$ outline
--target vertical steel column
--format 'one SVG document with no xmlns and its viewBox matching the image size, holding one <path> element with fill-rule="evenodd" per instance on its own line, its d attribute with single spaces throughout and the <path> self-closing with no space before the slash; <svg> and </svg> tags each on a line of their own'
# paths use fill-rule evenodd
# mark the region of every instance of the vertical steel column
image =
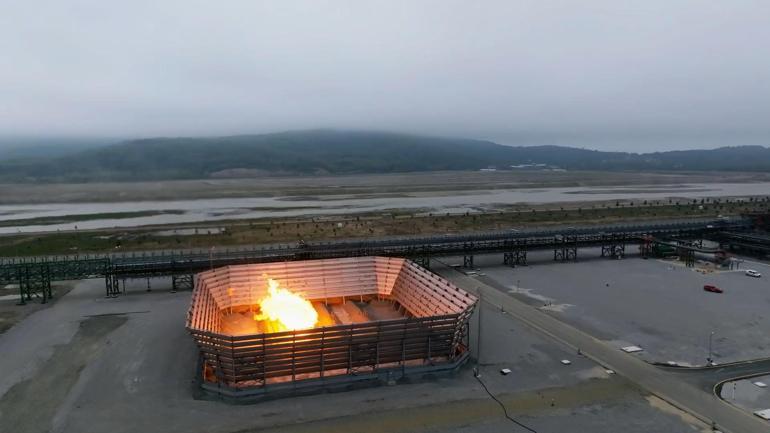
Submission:
<svg viewBox="0 0 770 433">
<path fill-rule="evenodd" d="M 295 385 L 296 377 L 296 330 L 293 330 L 292 339 L 292 352 L 291 357 L 292 361 L 292 384 Z"/>
<path fill-rule="evenodd" d="M 377 326 L 377 337 L 375 351 L 375 356 L 373 368 L 373 373 L 376 373 L 379 369 L 380 350 L 381 334 L 381 329 L 382 323 L 378 321 Z"/>
<path fill-rule="evenodd" d="M 22 267 L 18 267 L 17 270 L 18 281 L 19 289 L 19 293 L 20 297 L 18 302 L 17 305 L 26 305 L 23 280 L 23 274 Z"/>
<path fill-rule="evenodd" d="M 325 357 L 325 331 L 326 327 L 322 328 L 321 336 L 320 351 L 320 378 L 322 379 L 324 378 L 324 374 L 325 368 L 324 369 Z M 263 337 L 264 339 L 264 335 L 263 333 Z"/>
</svg>

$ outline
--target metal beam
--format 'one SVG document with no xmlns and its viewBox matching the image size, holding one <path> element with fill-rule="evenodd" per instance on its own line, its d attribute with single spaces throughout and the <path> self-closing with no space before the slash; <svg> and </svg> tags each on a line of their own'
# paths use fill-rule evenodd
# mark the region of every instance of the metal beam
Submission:
<svg viewBox="0 0 770 433">
<path fill-rule="evenodd" d="M 646 236 L 662 237 L 669 236 L 700 236 L 726 231 L 733 231 L 751 227 L 753 219 L 747 218 L 713 220 L 705 219 L 687 222 L 656 223 L 624 225 L 571 227 L 567 229 L 538 229 L 424 237 L 408 237 L 291 244 L 233 248 L 213 248 L 200 250 L 133 252 L 114 254 L 33 257 L 25 258 L 0 258 L 0 284 L 20 284 L 20 304 L 31 300 L 33 295 L 45 301 L 51 297 L 50 282 L 55 281 L 94 278 L 105 278 L 107 296 L 119 295 L 118 280 L 174 276 L 181 285 L 180 278 L 213 268 L 230 265 L 370 255 L 380 255 L 398 257 L 425 257 L 424 264 L 428 264 L 431 256 L 463 255 L 467 258 L 477 254 L 500 253 L 515 253 L 508 258 L 515 264 L 526 264 L 526 250 L 543 249 L 554 249 L 554 259 L 566 261 L 576 259 L 578 247 L 602 246 L 608 234 L 614 236 L 615 245 L 644 242 Z M 473 266 L 472 258 L 465 264 Z"/>
</svg>

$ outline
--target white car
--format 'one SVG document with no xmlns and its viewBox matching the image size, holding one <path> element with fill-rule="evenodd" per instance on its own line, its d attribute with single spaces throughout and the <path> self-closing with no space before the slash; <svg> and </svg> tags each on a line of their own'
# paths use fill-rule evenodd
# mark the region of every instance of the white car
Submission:
<svg viewBox="0 0 770 433">
<path fill-rule="evenodd" d="M 761 277 L 761 273 L 755 270 L 746 270 L 745 273 L 745 275 L 752 277 L 758 278 Z"/>
</svg>

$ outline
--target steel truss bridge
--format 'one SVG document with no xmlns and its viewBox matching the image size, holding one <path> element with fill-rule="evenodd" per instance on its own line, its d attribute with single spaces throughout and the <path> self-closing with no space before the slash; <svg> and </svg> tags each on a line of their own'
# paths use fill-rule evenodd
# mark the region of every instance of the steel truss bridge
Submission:
<svg viewBox="0 0 770 433">
<path fill-rule="evenodd" d="M 690 258 L 695 251 L 703 251 L 700 247 L 669 239 L 711 236 L 725 232 L 737 232 L 753 227 L 751 218 L 719 218 L 682 221 L 596 226 L 559 227 L 548 229 L 511 230 L 479 233 L 423 237 L 403 237 L 258 246 L 225 249 L 216 247 L 200 250 L 133 252 L 86 255 L 48 256 L 0 259 L 0 285 L 18 284 L 20 305 L 34 298 L 44 302 L 52 296 L 51 281 L 105 278 L 106 296 L 118 296 L 121 292 L 120 283 L 130 279 L 149 279 L 155 277 L 172 277 L 172 290 L 192 287 L 194 274 L 211 268 L 242 264 L 373 255 L 407 257 L 429 268 L 431 256 L 463 255 L 465 267 L 473 267 L 474 254 L 503 253 L 503 263 L 513 266 L 526 264 L 528 250 L 552 249 L 554 261 L 569 261 L 577 259 L 578 248 L 600 246 L 602 257 L 623 257 L 627 244 L 639 244 L 642 254 L 650 253 L 651 245 L 676 243 L 678 251 Z"/>
<path fill-rule="evenodd" d="M 766 234 L 729 232 L 720 232 L 715 236 L 715 240 L 719 241 L 721 246 L 732 251 L 739 251 L 751 254 L 761 254 L 765 255 L 770 254 L 770 235 Z"/>
</svg>

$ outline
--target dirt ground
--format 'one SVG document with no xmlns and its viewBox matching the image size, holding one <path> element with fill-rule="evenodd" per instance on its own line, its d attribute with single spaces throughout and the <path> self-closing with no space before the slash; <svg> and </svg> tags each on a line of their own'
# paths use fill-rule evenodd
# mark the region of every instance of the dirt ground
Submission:
<svg viewBox="0 0 770 433">
<path fill-rule="evenodd" d="M 81 322 L 78 331 L 68 344 L 57 346 L 52 356 L 42 367 L 43 373 L 16 384 L 0 398 L 0 411 L 3 421 L 3 428 L 10 432 L 50 432 L 50 423 L 59 407 L 77 381 L 81 370 L 93 359 L 97 357 L 104 344 L 104 337 L 127 321 L 126 316 L 100 316 L 89 318 Z"/>
<path fill-rule="evenodd" d="M 396 194 L 408 192 L 424 192 L 525 188 L 557 187 L 643 185 L 676 184 L 680 183 L 755 182 L 770 181 L 770 173 L 714 173 L 710 172 L 642 173 L 577 171 L 573 172 L 531 171 L 503 171 L 495 172 L 457 171 L 453 172 L 434 172 L 333 176 L 271 177 L 244 179 L 214 179 L 121 183 L 57 184 L 0 184 L 0 204 L 35 203 L 112 202 L 146 200 L 176 200 L 206 198 L 285 196 L 310 196 L 352 194 Z"/>
<path fill-rule="evenodd" d="M 569 431 L 590 431 L 577 430 L 578 426 L 589 424 L 588 419 L 596 416 L 587 408 L 612 407 L 612 412 L 633 406 L 636 398 L 642 397 L 649 401 L 650 419 L 634 419 L 635 428 L 649 428 L 653 431 L 660 426 L 655 411 L 667 412 L 690 425 L 679 430 L 672 426 L 667 432 L 683 431 L 704 432 L 710 431 L 706 426 L 659 399 L 642 393 L 632 385 L 622 380 L 611 380 L 593 379 L 576 386 L 544 389 L 496 396 L 506 406 L 513 419 L 541 429 L 541 419 L 560 419 L 561 424 L 570 419 L 572 425 Z M 492 399 L 482 398 L 399 410 L 398 414 L 393 411 L 388 411 L 348 417 L 335 418 L 318 422 L 285 425 L 267 429 L 245 429 L 237 433 L 277 432 L 288 433 L 352 433 L 364 431 L 372 433 L 410 432 L 423 431 L 427 425 L 431 431 L 454 431 L 466 429 L 470 431 L 525 431 L 508 420 L 500 421 L 500 408 Z M 628 420 L 622 420 L 615 413 L 607 417 L 604 428 L 620 428 Z"/>
<path fill-rule="evenodd" d="M 59 299 L 71 290 L 72 286 L 67 284 L 58 284 L 51 287 L 54 298 L 45 304 L 40 304 L 37 300 L 30 302 L 23 306 L 17 305 L 18 299 L 18 289 L 14 287 L 10 287 L 0 288 L 0 297 L 3 297 L 0 301 L 0 335 L 31 314 L 42 309 L 49 307 Z"/>
</svg>

